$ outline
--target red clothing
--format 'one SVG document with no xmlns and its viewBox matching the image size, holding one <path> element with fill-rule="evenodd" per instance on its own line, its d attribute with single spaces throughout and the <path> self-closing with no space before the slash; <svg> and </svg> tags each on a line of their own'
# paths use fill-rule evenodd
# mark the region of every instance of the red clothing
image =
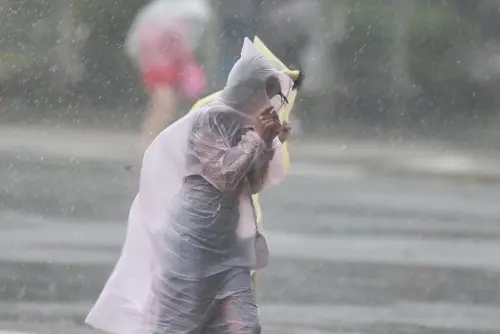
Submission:
<svg viewBox="0 0 500 334">
<path fill-rule="evenodd" d="M 142 69 L 142 79 L 144 85 L 148 91 L 153 91 L 159 87 L 177 87 L 179 84 L 179 77 L 181 76 L 181 72 L 180 67 L 175 64 L 169 64 L 161 66 L 152 66 Z"/>
<path fill-rule="evenodd" d="M 144 85 L 149 89 L 153 89 L 157 86 L 178 86 L 180 82 L 180 78 L 183 67 L 188 63 L 192 61 L 193 56 L 187 44 L 179 33 L 172 29 L 168 30 L 157 25 L 151 24 L 141 32 L 141 69 Z"/>
<path fill-rule="evenodd" d="M 199 97 L 206 88 L 206 81 L 205 74 L 201 67 L 196 63 L 192 52 L 188 44 L 179 31 L 174 29 L 168 30 L 159 26 L 151 24 L 147 29 L 144 29 L 141 38 L 141 70 L 143 83 L 147 90 L 153 91 L 159 87 L 171 87 L 180 90 L 186 98 L 193 99 Z M 175 29 L 181 29 L 182 25 L 179 23 Z"/>
</svg>

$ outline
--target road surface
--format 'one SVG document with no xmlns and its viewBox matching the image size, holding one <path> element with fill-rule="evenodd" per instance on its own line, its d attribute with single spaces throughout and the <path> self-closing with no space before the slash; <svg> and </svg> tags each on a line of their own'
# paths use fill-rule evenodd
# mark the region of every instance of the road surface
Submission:
<svg viewBox="0 0 500 334">
<path fill-rule="evenodd" d="M 367 333 L 431 333 L 435 334 L 500 333 L 500 212 L 500 186 L 481 183 L 372 174 L 352 166 L 310 162 L 295 164 L 287 183 L 263 195 L 264 217 L 272 253 L 271 263 L 262 276 L 259 300 L 265 333 Z M 127 211 L 136 190 L 137 169 L 115 161 L 106 159 L 87 161 L 42 154 L 1 151 L 0 157 L 0 328 L 37 333 L 95 333 L 81 322 L 100 291 L 118 255 L 124 233 Z"/>
</svg>

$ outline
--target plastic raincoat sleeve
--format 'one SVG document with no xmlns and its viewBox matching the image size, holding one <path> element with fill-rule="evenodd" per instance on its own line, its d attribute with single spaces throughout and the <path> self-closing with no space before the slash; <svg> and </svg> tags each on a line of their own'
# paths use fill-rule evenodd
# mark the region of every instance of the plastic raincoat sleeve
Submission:
<svg viewBox="0 0 500 334">
<path fill-rule="evenodd" d="M 226 116 L 220 113 L 205 112 L 207 113 L 200 113 L 199 119 L 194 127 L 192 137 L 192 147 L 194 155 L 200 160 L 201 170 L 201 175 L 215 187 L 220 191 L 232 191 L 238 186 L 243 178 L 246 177 L 252 165 L 259 160 L 259 156 L 265 151 L 265 142 L 254 132 L 250 131 L 243 135 L 241 139 L 237 145 L 231 148 L 230 143 L 237 132 L 239 126 L 230 120 L 225 120 Z"/>
<path fill-rule="evenodd" d="M 258 159 L 254 162 L 250 168 L 250 171 L 248 175 L 248 180 L 250 185 L 251 193 L 256 194 L 260 192 L 263 188 L 267 179 L 268 181 L 268 175 L 270 163 L 275 155 L 275 145 L 279 145 L 279 140 L 275 139 L 273 147 L 269 148 L 266 147 Z"/>
</svg>

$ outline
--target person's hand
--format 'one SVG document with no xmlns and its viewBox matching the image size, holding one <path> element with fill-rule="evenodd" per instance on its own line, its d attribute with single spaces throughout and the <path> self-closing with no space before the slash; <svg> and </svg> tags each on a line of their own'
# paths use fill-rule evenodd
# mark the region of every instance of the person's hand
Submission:
<svg viewBox="0 0 500 334">
<path fill-rule="evenodd" d="M 289 122 L 285 121 L 281 126 L 280 131 L 278 135 L 278 137 L 281 143 L 283 143 L 287 141 L 290 134 L 291 134 L 292 128 L 292 124 Z"/>
<path fill-rule="evenodd" d="M 273 125 L 269 127 L 268 140 L 269 146 L 271 146 L 274 139 L 279 135 L 281 131 L 282 125 L 277 112 L 273 109 L 272 113 L 273 121 L 274 119 Z"/>
<path fill-rule="evenodd" d="M 279 117 L 273 107 L 269 107 L 260 112 L 256 119 L 255 132 L 262 138 L 266 145 L 271 146 L 274 139 L 280 133 L 281 125 L 279 121 Z"/>
</svg>

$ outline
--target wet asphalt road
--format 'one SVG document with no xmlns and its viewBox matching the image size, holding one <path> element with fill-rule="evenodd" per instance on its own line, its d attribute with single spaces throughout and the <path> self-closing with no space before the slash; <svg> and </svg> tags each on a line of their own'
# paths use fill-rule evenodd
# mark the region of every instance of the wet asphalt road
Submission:
<svg viewBox="0 0 500 334">
<path fill-rule="evenodd" d="M 267 193 L 263 198 L 265 225 L 269 232 L 273 259 L 261 278 L 259 298 L 265 333 L 500 333 L 500 223 L 500 186 L 435 179 L 391 177 L 356 172 L 354 168 L 311 164 L 295 164 L 295 170 L 285 184 Z M 118 254 L 129 206 L 136 190 L 137 169 L 105 161 L 82 161 L 3 152 L 0 160 L 0 328 L 13 328 L 42 333 L 87 333 L 92 331 L 82 325 L 82 316 L 98 295 Z"/>
</svg>

